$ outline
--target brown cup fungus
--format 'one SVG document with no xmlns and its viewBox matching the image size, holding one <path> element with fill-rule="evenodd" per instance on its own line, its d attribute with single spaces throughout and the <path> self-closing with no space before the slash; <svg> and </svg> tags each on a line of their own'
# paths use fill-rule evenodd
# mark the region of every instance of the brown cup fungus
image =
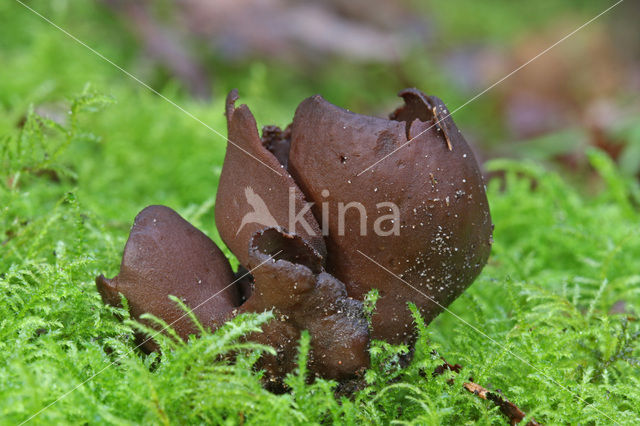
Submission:
<svg viewBox="0 0 640 426">
<path fill-rule="evenodd" d="M 319 96 L 306 99 L 298 107 L 291 127 L 290 172 L 308 200 L 315 203 L 312 208 L 315 216 L 320 218 L 322 202 L 334 206 L 356 202 L 363 206 L 367 214 L 382 217 L 397 208 L 396 218 L 383 222 L 375 230 L 375 222 L 368 220 L 362 233 L 363 216 L 354 211 L 344 216 L 344 232 L 340 232 L 340 214 L 328 214 L 327 270 L 346 284 L 349 296 L 361 300 L 370 289 L 377 288 L 380 294 L 373 320 L 372 338 L 398 343 L 411 341 L 414 330 L 407 302 L 415 302 L 428 323 L 443 309 L 423 295 L 426 295 L 445 307 L 458 297 L 473 281 L 487 261 L 490 251 L 492 227 L 482 176 L 472 152 L 438 98 L 426 96 L 414 88 L 400 92 L 406 104 L 397 109 L 388 120 L 354 114 L 331 104 Z M 396 275 L 418 289 L 423 296 L 392 275 Z M 380 263 L 375 264 L 362 253 Z"/>
<path fill-rule="evenodd" d="M 178 305 L 168 299 L 169 294 L 176 296 L 192 309 L 201 322 L 208 325 L 222 323 L 226 318 L 231 307 L 238 305 L 240 300 L 238 288 L 234 286 L 228 287 L 234 278 L 229 262 L 213 241 L 170 209 L 163 206 L 149 206 L 139 213 L 135 220 L 125 247 L 119 275 L 112 279 L 107 279 L 102 275 L 96 278 L 98 290 L 104 302 L 116 306 L 120 304 L 120 293 L 126 297 L 132 317 L 138 318 L 142 313 L 150 313 L 171 325 L 183 339 L 197 332 L 196 328 Z M 153 340 L 147 340 L 141 347 L 148 352 L 158 347 Z"/>
<path fill-rule="evenodd" d="M 168 295 L 175 295 L 191 308 L 201 322 L 212 330 L 239 313 L 272 310 L 276 318 L 263 326 L 263 333 L 253 333 L 246 338 L 275 347 L 276 355 L 264 355 L 257 365 L 274 381 L 294 369 L 300 332 L 307 329 L 311 337 L 310 369 L 318 376 L 342 381 L 357 375 L 369 365 L 368 350 L 369 338 L 412 344 L 415 334 L 408 303 L 415 303 L 428 323 L 467 288 L 485 265 L 490 251 L 492 226 L 482 177 L 471 150 L 449 116 L 441 100 L 410 88 L 399 93 L 406 102 L 386 119 L 359 115 L 334 106 L 318 95 L 305 100 L 299 105 L 291 125 L 284 130 L 271 125 L 264 128 L 261 139 L 254 118 L 246 105 L 235 107 L 237 91 L 228 94 L 226 110 L 229 140 L 216 200 L 216 224 L 223 241 L 252 275 L 236 281 L 227 260 L 211 240 L 170 209 L 158 206 L 148 207 L 137 216 L 125 249 L 120 274 L 113 279 L 97 278 L 98 289 L 105 303 L 119 304 L 120 293 L 128 299 L 130 312 L 136 318 L 147 311 L 171 324 L 183 339 L 197 331 Z M 372 288 L 380 291 L 370 330 L 364 318 L 362 300 Z M 142 346 L 146 350 L 157 349 L 151 339 Z"/>
</svg>

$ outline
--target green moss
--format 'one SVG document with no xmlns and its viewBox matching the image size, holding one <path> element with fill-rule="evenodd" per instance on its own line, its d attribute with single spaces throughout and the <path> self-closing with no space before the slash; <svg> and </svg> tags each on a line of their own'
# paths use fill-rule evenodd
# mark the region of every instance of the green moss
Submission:
<svg viewBox="0 0 640 426">
<path fill-rule="evenodd" d="M 334 397 L 335 383 L 322 380 L 306 384 L 304 364 L 286 380 L 292 392 L 275 396 L 260 387 L 260 374 L 250 368 L 264 348 L 240 343 L 238 338 L 268 319 L 267 315 L 247 316 L 187 344 L 163 338 L 164 354 L 146 356 L 134 349 L 132 331 L 139 326 L 127 320 L 127 312 L 103 305 L 92 281 L 97 274 L 115 275 L 134 214 L 150 203 L 168 204 L 220 243 L 213 221 L 216 184 L 225 150 L 224 139 L 130 81 L 36 18 L 12 11 L 15 21 L 0 28 L 3 57 L 0 80 L 0 423 L 16 424 L 39 412 L 32 421 L 41 424 L 69 424 L 336 423 L 507 424 L 495 406 L 464 391 L 461 384 L 471 375 L 479 385 L 499 390 L 526 412 L 545 424 L 640 423 L 640 327 L 636 318 L 640 310 L 640 222 L 638 186 L 620 175 L 605 155 L 595 150 L 588 155 L 602 184 L 597 194 L 584 194 L 581 188 L 537 164 L 496 161 L 488 166 L 505 177 L 492 181 L 487 189 L 496 230 L 492 259 L 474 285 L 449 307 L 456 315 L 486 333 L 484 337 L 447 312 L 426 327 L 416 316 L 419 337 L 412 364 L 400 370 L 397 360 L 406 349 L 377 342 L 372 346 L 373 366 L 366 374 L 367 386 L 350 399 Z M 327 98 L 345 104 L 357 102 L 329 78 L 311 89 L 298 82 L 280 98 L 278 80 L 258 64 L 225 80 L 247 89 L 243 102 L 258 105 L 259 121 L 285 124 L 297 101 L 319 87 L 328 87 Z M 190 100 L 171 81 L 160 90 L 224 135 L 223 100 L 216 98 L 210 106 Z M 98 14 L 95 9 L 68 11 L 68 2 L 55 2 L 49 12 L 61 23 Z M 463 365 L 461 374 L 430 375 L 442 360 Z M 111 43 L 105 53 L 125 63 L 135 54 L 116 50 Z M 386 89 L 366 95 L 366 102 L 386 100 Z M 342 79 L 371 87 L 375 69 L 363 79 Z M 105 35 L 103 23 L 95 26 L 92 44 Z M 302 337 L 300 359 L 305 360 L 310 340 Z M 239 353 L 233 365 L 220 356 L 231 351 Z M 610 312 L 612 307 L 624 304 L 625 313 Z M 16 7 L 3 3 L 0 12 Z"/>
<path fill-rule="evenodd" d="M 557 175 L 535 164 L 495 161 L 489 167 L 504 174 L 487 188 L 496 229 L 492 259 L 476 283 L 450 307 L 455 314 L 487 334 L 483 336 L 447 312 L 426 327 L 416 318 L 420 336 L 413 362 L 407 369 L 398 368 L 398 359 L 407 349 L 376 341 L 372 348 L 373 367 L 365 374 L 368 385 L 350 400 L 333 397 L 334 383 L 321 380 L 312 385 L 304 384 L 305 368 L 290 377 L 291 394 L 275 396 L 261 389 L 258 374 L 249 370 L 262 348 L 238 343 L 236 339 L 266 319 L 263 315 L 243 318 L 215 333 L 185 344 L 166 338 L 163 359 L 138 353 L 132 340 L 133 322 L 117 320 L 127 312 L 102 305 L 92 280 L 100 272 L 115 273 L 128 227 L 136 211 L 151 202 L 168 202 L 211 234 L 215 175 L 211 168 L 222 160 L 223 144 L 205 142 L 211 137 L 178 116 L 171 127 L 156 119 L 154 111 L 168 114 L 165 105 L 143 97 L 136 125 L 121 108 L 132 110 L 129 103 L 86 90 L 69 105 L 68 123 L 60 125 L 29 112 L 22 128 L 5 135 L 3 145 L 0 225 L 3 252 L 0 283 L 0 411 L 6 420 L 18 423 L 63 396 L 34 419 L 39 422 L 177 423 L 224 422 L 319 422 L 333 420 L 347 423 L 405 421 L 422 423 L 505 422 L 495 407 L 463 391 L 461 385 L 467 376 L 493 389 L 499 389 L 528 413 L 545 423 L 608 421 L 607 416 L 630 425 L 640 420 L 638 323 L 627 314 L 608 313 L 621 300 L 630 313 L 640 308 L 640 276 L 636 265 L 640 252 L 640 223 L 633 184 L 620 176 L 606 156 L 594 150 L 589 157 L 606 185 L 596 196 L 584 195 Z M 460 375 L 445 374 L 434 378 L 429 374 L 441 361 L 436 353 L 465 367 Z M 243 352 L 236 365 L 222 361 L 219 356 L 231 350 Z M 188 148 L 171 143 L 182 131 L 192 133 Z M 307 336 L 301 342 L 303 360 L 309 345 Z M 109 120 L 127 124 L 108 129 Z M 153 136 L 144 140 L 142 127 Z M 202 157 L 212 159 L 206 168 Z"/>
</svg>

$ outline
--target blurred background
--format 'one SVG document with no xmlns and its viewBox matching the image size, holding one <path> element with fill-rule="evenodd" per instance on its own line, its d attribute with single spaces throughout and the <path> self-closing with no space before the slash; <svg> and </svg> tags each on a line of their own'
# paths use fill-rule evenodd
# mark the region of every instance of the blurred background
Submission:
<svg viewBox="0 0 640 426">
<path fill-rule="evenodd" d="M 260 124 L 287 126 L 299 101 L 317 92 L 337 105 L 362 113 L 385 116 L 400 103 L 395 93 L 410 86 L 441 97 L 452 111 L 614 3 L 602 0 L 517 2 L 497 0 L 475 1 L 351 0 L 301 1 L 285 0 L 75 1 L 26 1 L 29 6 L 224 134 L 223 98 L 230 89 L 239 88 L 242 103 L 249 104 Z M 70 165 L 78 175 L 101 176 L 99 190 L 108 195 L 171 200 L 173 192 L 188 191 L 187 200 L 197 202 L 212 196 L 215 183 L 208 176 L 219 171 L 224 152 L 224 140 L 168 104 L 14 0 L 0 4 L 0 82 L 1 134 L 21 125 L 30 105 L 41 115 L 64 124 L 69 96 L 82 92 L 87 83 L 116 102 L 103 114 L 90 120 L 92 132 L 74 155 L 86 155 L 87 162 Z M 458 112 L 453 117 L 482 160 L 504 156 L 539 161 L 567 173 L 575 181 L 593 183 L 584 151 L 594 145 L 608 152 L 627 176 L 640 176 L 640 35 L 637 28 L 640 2 L 626 1 Z M 167 180 L 161 187 L 139 175 L 131 189 L 119 184 L 125 176 L 121 173 L 104 174 L 105 167 L 140 174 L 139 167 L 147 167 L 150 180 L 164 173 Z M 156 156 L 152 164 L 136 159 L 137 151 Z M 89 161 L 97 155 L 102 161 Z"/>
</svg>

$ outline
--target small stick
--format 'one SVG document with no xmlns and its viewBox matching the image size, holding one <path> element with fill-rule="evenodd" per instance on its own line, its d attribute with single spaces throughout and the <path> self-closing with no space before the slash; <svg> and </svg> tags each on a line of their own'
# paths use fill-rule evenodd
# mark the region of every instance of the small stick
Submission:
<svg viewBox="0 0 640 426">
<path fill-rule="evenodd" d="M 481 386 L 473 382 L 473 378 L 469 378 L 469 382 L 464 383 L 463 386 L 466 390 L 481 398 L 482 399 L 491 401 L 500 408 L 500 410 L 509 420 L 511 426 L 514 426 L 522 421 L 526 415 L 523 411 L 518 408 L 517 406 L 501 396 L 498 393 L 492 392 Z M 444 373 L 444 372 L 448 370 L 459 374 L 462 369 L 462 366 L 458 364 L 453 365 L 449 364 L 441 355 L 440 359 L 445 363 L 443 365 L 439 366 L 433 371 L 432 376 L 434 377 Z M 540 426 L 540 424 L 533 419 L 531 419 L 526 426 Z M 453 379 L 449 380 L 449 384 L 453 384 Z"/>
<path fill-rule="evenodd" d="M 473 382 L 468 382 L 463 384 L 463 387 L 470 392 L 482 399 L 491 401 L 500 408 L 500 411 L 508 418 L 511 425 L 513 426 L 521 422 L 524 418 L 527 415 L 514 404 L 501 396 L 497 393 L 491 392 L 483 387 Z M 532 418 L 527 424 L 527 426 L 541 426 Z"/>
<path fill-rule="evenodd" d="M 435 123 L 438 128 L 443 134 L 445 138 L 449 151 L 452 151 L 452 144 L 448 135 L 448 133 L 445 129 L 445 127 L 440 125 L 441 120 L 439 117 L 436 106 L 432 107 L 432 113 L 434 117 L 435 121 Z"/>
</svg>

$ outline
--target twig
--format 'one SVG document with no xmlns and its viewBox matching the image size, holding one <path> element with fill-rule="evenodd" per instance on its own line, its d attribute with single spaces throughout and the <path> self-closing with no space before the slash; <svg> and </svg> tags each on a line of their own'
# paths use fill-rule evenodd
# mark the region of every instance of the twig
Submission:
<svg viewBox="0 0 640 426">
<path fill-rule="evenodd" d="M 513 426 L 521 422 L 524 418 L 527 415 L 515 405 L 497 393 L 490 391 L 478 384 L 473 382 L 473 378 L 469 378 L 469 382 L 464 383 L 463 388 L 484 400 L 489 400 L 499 407 L 501 412 L 508 418 L 511 425 Z M 431 375 L 434 377 L 442 374 L 448 370 L 459 374 L 463 367 L 458 364 L 451 365 L 442 357 L 440 357 L 444 363 L 436 368 Z M 539 426 L 541 425 L 532 418 L 525 426 Z M 453 379 L 447 383 L 453 384 Z"/>
<path fill-rule="evenodd" d="M 432 108 L 432 115 L 433 113 L 435 123 L 437 127 L 443 134 L 445 138 L 447 145 L 449 151 L 452 151 L 452 144 L 449 137 L 447 130 L 445 128 L 444 121 L 442 121 L 439 117 L 436 106 L 435 106 L 433 107 Z M 441 126 L 440 123 L 444 123 Z"/>
<path fill-rule="evenodd" d="M 468 382 L 463 384 L 464 388 L 475 395 L 483 399 L 491 401 L 500 408 L 500 411 L 508 418 L 511 425 L 515 425 L 521 422 L 524 418 L 527 415 L 514 404 L 501 396 L 497 393 L 491 392 L 483 387 L 473 382 Z M 527 424 L 527 426 L 539 426 L 539 423 L 532 419 Z"/>
</svg>

